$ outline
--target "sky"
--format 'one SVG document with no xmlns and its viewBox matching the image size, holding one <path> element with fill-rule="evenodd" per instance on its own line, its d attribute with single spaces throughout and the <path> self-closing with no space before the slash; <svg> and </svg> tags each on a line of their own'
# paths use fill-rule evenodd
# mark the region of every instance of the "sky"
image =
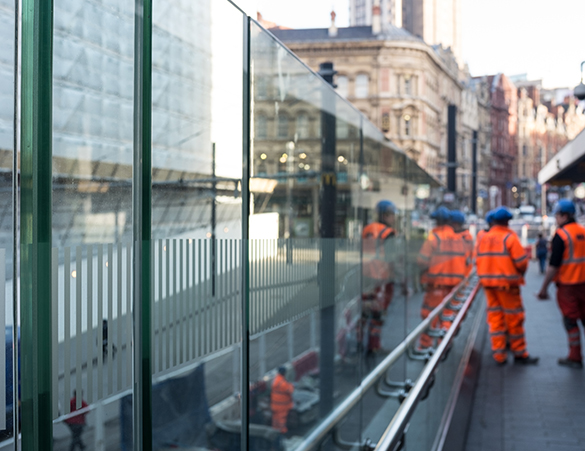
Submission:
<svg viewBox="0 0 585 451">
<path fill-rule="evenodd" d="M 574 87 L 580 82 L 580 64 L 585 58 L 585 0 L 462 0 L 463 32 L 463 54 L 473 76 L 502 72 L 508 75 L 527 74 L 529 79 L 542 79 L 545 87 Z M 261 12 L 264 19 L 294 28 L 328 27 L 330 23 L 330 13 L 333 8 L 337 14 L 337 26 L 347 26 L 349 22 L 349 0 L 246 0 L 251 7 Z"/>
</svg>

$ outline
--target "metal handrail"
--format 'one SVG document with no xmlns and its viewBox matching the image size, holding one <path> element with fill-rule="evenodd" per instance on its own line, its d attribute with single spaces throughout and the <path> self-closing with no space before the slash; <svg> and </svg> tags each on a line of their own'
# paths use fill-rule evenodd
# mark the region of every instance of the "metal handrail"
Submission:
<svg viewBox="0 0 585 451">
<path fill-rule="evenodd" d="M 411 389 L 376 446 L 375 451 L 394 451 L 402 439 L 403 434 L 414 411 L 423 394 L 423 392 L 434 372 L 448 348 L 456 333 L 479 289 L 481 285 L 477 284 L 468 297 L 448 331 L 427 364 L 424 368 L 413 388 Z"/>
<path fill-rule="evenodd" d="M 359 402 L 370 388 L 374 387 L 378 380 L 385 375 L 387 371 L 409 348 L 430 325 L 432 321 L 436 318 L 461 289 L 465 287 L 474 274 L 470 274 L 446 296 L 443 300 L 395 349 L 370 373 L 366 377 L 358 387 L 351 392 L 349 396 L 326 417 L 296 448 L 296 451 L 309 451 L 315 449 L 327 436 L 334 428 Z M 461 310 L 458 317 L 461 317 Z"/>
</svg>

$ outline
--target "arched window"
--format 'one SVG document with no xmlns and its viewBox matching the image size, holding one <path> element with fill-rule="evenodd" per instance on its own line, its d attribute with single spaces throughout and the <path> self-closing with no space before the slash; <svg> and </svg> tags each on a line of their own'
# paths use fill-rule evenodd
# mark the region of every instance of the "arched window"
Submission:
<svg viewBox="0 0 585 451">
<path fill-rule="evenodd" d="M 336 81 L 337 87 L 337 91 L 341 96 L 346 97 L 348 96 L 348 78 L 345 76 L 338 76 Z"/>
<path fill-rule="evenodd" d="M 287 138 L 289 135 L 289 122 L 288 117 L 284 116 L 278 116 L 278 137 L 281 138 Z"/>
<path fill-rule="evenodd" d="M 355 98 L 367 98 L 369 94 L 369 78 L 367 74 L 360 74 L 356 76 L 355 85 Z"/>
<path fill-rule="evenodd" d="M 309 118 L 307 114 L 303 112 L 298 115 L 296 119 L 296 131 L 299 139 L 309 138 Z"/>
<path fill-rule="evenodd" d="M 256 115 L 255 121 L 256 119 L 256 138 L 262 139 L 266 139 L 267 137 L 267 119 L 265 115 L 261 114 L 257 116 Z"/>
</svg>

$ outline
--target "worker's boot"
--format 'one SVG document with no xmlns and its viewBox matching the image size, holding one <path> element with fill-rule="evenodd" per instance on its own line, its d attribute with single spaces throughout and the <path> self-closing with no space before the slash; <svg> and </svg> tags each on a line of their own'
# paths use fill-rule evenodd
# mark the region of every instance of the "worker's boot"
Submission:
<svg viewBox="0 0 585 451">
<path fill-rule="evenodd" d="M 540 357 L 536 357 L 528 355 L 529 356 L 523 357 L 516 357 L 514 358 L 514 362 L 515 364 L 528 365 L 533 365 L 538 363 Z"/>
<path fill-rule="evenodd" d="M 571 368 L 578 369 L 582 369 L 583 367 L 583 362 L 580 360 L 573 360 L 569 358 L 559 358 L 558 360 L 558 364 L 562 366 L 565 366 Z"/>
</svg>

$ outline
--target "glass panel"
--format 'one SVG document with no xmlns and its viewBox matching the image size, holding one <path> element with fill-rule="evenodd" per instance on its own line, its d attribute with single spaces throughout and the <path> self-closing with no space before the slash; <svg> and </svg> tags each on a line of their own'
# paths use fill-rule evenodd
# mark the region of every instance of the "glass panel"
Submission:
<svg viewBox="0 0 585 451">
<path fill-rule="evenodd" d="M 240 419 L 240 394 L 241 298 L 241 254 L 242 222 L 241 186 L 243 146 L 242 125 L 243 15 L 227 1 L 183 1 L 155 2 L 153 14 L 153 158 L 152 181 L 153 294 L 152 299 L 153 395 L 153 448 L 158 449 L 169 446 L 230 450 L 239 449 Z M 260 133 L 266 127 L 259 123 Z"/>
<path fill-rule="evenodd" d="M 251 39 L 253 110 L 252 121 L 265 117 L 268 124 L 268 137 L 253 135 L 250 232 L 250 343 L 251 424 L 272 429 L 278 439 L 295 440 L 290 437 L 303 435 L 315 424 L 319 410 L 318 380 L 320 331 L 318 270 L 320 258 L 319 209 L 322 123 L 321 106 L 323 82 L 311 73 L 256 24 L 252 24 Z M 307 117 L 299 121 L 307 133 L 290 134 L 283 129 L 288 117 Z M 273 388 L 280 367 L 288 381 L 280 383 L 279 393 Z M 291 400 L 289 390 L 291 383 L 295 385 Z"/>
<path fill-rule="evenodd" d="M 132 433 L 131 415 L 120 416 L 120 397 L 132 393 L 131 310 L 132 252 L 132 182 L 134 11 L 132 3 L 56 0 L 54 4 L 53 93 L 53 236 L 52 270 L 53 286 L 53 404 L 55 449 L 66 449 L 80 442 L 90 448 L 121 449 L 121 436 Z"/>
<path fill-rule="evenodd" d="M 2 0 L 0 4 L 0 42 L 4 43 L 0 48 L 0 208 L 2 212 L 0 219 L 0 327 L 4 328 L 4 333 L 0 333 L 0 361 L 5 362 L 4 366 L 0 373 L 0 442 L 13 436 L 14 414 L 15 414 L 13 397 L 15 387 L 19 387 L 19 383 L 13 384 L 13 288 L 14 284 L 13 257 L 14 236 L 13 231 L 13 187 L 14 129 L 14 16 L 14 0 Z"/>
</svg>

